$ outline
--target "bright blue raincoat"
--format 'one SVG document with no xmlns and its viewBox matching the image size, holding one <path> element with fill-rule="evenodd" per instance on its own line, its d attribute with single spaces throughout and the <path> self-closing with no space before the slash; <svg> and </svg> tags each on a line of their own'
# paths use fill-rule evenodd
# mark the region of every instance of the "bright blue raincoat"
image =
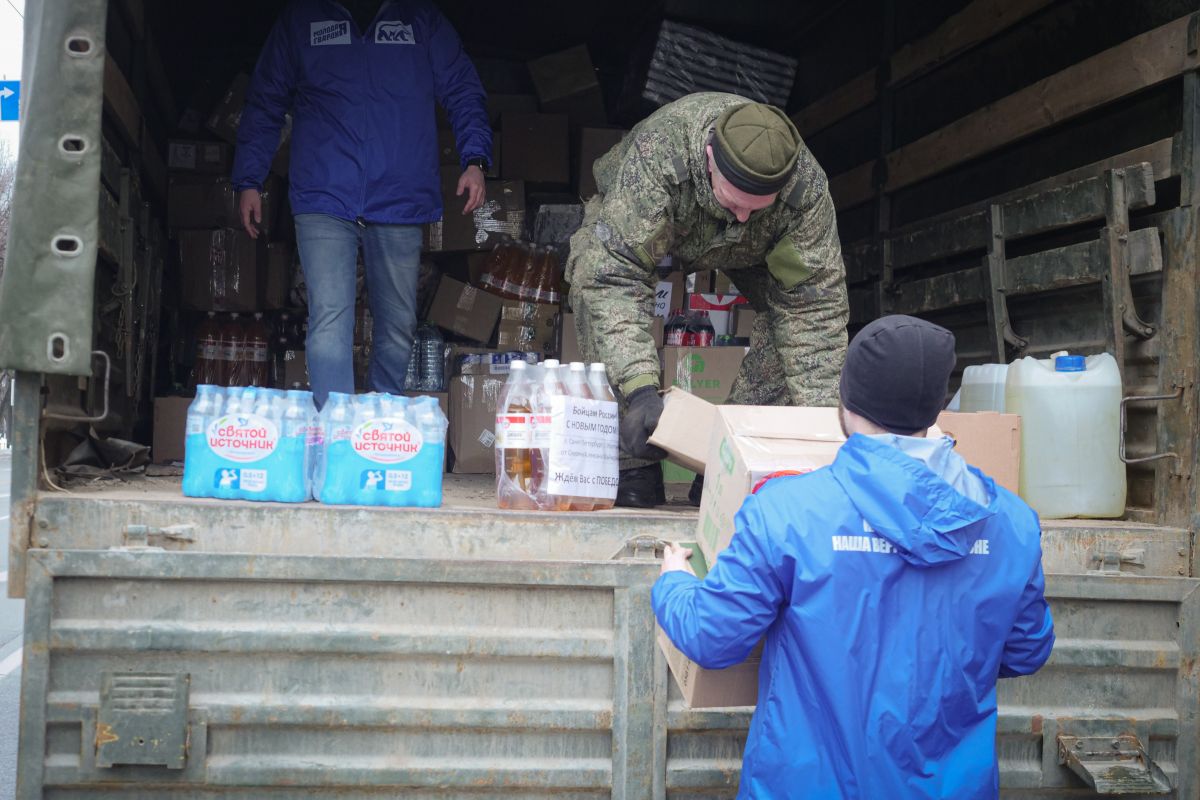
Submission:
<svg viewBox="0 0 1200 800">
<path fill-rule="evenodd" d="M 703 582 L 686 572 L 665 573 L 653 587 L 653 606 L 661 626 L 680 650 L 706 669 L 741 663 L 765 634 L 757 703 L 745 750 L 739 797 L 889 800 L 913 798 L 996 798 L 999 792 L 996 751 L 996 679 L 1033 673 L 1048 659 L 1054 640 L 1052 619 L 1043 594 L 1039 520 L 1026 504 L 972 467 L 970 479 L 986 506 L 967 497 L 921 461 L 876 437 L 854 435 L 846 443 L 831 466 L 806 475 L 774 479 L 745 501 L 736 518 L 736 533 Z M 943 440 L 935 462 L 966 472 L 949 439 Z"/>
<path fill-rule="evenodd" d="M 270 33 L 254 72 L 240 124 L 232 178 L 235 189 L 261 188 L 277 146 L 286 111 L 294 109 L 290 151 L 290 198 L 293 214 L 320 213 L 344 219 L 393 224 L 416 224 L 437 221 L 442 215 L 435 100 L 443 105 L 454 128 L 462 166 L 477 156 L 490 162 L 492 140 L 484 91 L 454 29 L 428 0 L 387 0 L 365 32 L 360 31 L 347 8 L 332 0 L 297 0 L 288 5 Z"/>
</svg>

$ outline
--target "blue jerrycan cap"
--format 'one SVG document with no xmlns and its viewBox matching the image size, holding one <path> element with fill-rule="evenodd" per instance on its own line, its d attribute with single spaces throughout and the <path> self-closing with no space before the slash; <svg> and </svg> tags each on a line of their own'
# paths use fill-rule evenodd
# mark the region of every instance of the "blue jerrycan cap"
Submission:
<svg viewBox="0 0 1200 800">
<path fill-rule="evenodd" d="M 1055 372 L 1079 372 L 1086 371 L 1085 357 L 1080 355 L 1065 355 L 1059 356 L 1055 359 Z"/>
</svg>

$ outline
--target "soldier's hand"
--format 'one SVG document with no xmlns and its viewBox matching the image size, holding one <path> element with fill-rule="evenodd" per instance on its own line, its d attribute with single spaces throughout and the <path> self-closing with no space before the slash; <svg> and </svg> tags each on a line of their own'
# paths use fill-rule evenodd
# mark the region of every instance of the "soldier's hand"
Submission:
<svg viewBox="0 0 1200 800">
<path fill-rule="evenodd" d="M 620 441 L 622 451 L 629 456 L 650 460 L 660 460 L 666 457 L 666 452 L 660 448 L 648 443 L 648 438 L 656 428 L 664 406 L 662 398 L 655 386 L 643 386 L 633 391 L 627 398 L 627 409 L 620 422 Z"/>
</svg>

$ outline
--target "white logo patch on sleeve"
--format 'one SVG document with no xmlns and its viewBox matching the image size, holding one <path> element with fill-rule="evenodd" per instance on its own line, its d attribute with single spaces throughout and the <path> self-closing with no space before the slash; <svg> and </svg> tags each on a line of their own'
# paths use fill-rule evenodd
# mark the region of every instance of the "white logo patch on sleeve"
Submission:
<svg viewBox="0 0 1200 800">
<path fill-rule="evenodd" d="M 310 22 L 310 46 L 333 45 L 346 45 L 352 43 L 349 21 L 329 21 Z"/>
<path fill-rule="evenodd" d="M 411 45 L 416 43 L 412 25 L 397 21 L 381 22 L 376 25 L 375 44 L 398 44 Z"/>
</svg>

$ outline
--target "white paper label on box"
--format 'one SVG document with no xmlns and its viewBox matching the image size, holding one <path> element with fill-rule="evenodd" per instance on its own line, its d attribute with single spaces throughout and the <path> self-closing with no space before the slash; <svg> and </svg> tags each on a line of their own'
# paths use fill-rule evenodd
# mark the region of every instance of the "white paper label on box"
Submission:
<svg viewBox="0 0 1200 800">
<path fill-rule="evenodd" d="M 169 148 L 169 155 L 168 164 L 171 169 L 195 169 L 197 163 L 196 154 L 196 148 L 194 144 L 177 142 L 171 144 Z"/>
<path fill-rule="evenodd" d="M 492 448 L 496 441 L 496 437 L 492 431 L 484 429 L 476 439 L 486 448 Z"/>
<path fill-rule="evenodd" d="M 477 298 L 478 290 L 472 286 L 464 286 L 459 296 L 456 306 L 457 310 L 468 311 L 473 310 Z"/>
<path fill-rule="evenodd" d="M 548 468 L 549 494 L 608 499 L 615 499 L 618 479 L 618 429 L 617 404 L 612 401 L 602 401 L 559 396 L 551 398 L 551 442 Z"/>
<path fill-rule="evenodd" d="M 659 281 L 656 288 L 655 315 L 661 317 L 666 320 L 672 309 L 671 305 L 672 301 L 673 287 L 671 281 Z"/>
</svg>

